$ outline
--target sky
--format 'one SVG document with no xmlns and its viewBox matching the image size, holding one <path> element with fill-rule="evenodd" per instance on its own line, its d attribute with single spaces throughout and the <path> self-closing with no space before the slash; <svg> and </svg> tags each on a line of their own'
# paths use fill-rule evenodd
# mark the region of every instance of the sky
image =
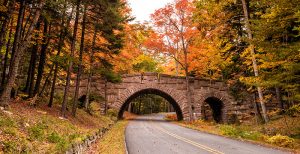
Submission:
<svg viewBox="0 0 300 154">
<path fill-rule="evenodd" d="M 143 23 L 145 21 L 149 21 L 150 19 L 150 15 L 156 10 L 163 7 L 168 3 L 175 1 L 173 0 L 128 0 L 128 2 L 130 6 L 132 9 L 132 14 L 135 18 L 136 16 L 135 22 L 139 22 Z"/>
</svg>

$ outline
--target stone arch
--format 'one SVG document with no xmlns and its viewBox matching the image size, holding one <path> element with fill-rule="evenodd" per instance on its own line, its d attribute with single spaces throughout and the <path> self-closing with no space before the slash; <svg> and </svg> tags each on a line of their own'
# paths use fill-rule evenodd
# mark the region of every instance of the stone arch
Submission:
<svg viewBox="0 0 300 154">
<path fill-rule="evenodd" d="M 202 105 L 202 109 L 201 111 L 203 116 L 207 121 L 208 116 L 207 111 L 208 108 L 206 107 L 209 107 L 209 111 L 212 113 L 210 114 L 212 119 L 213 120 L 218 123 L 219 123 L 223 122 L 224 112 L 223 110 L 224 106 L 223 102 L 219 99 L 215 97 L 208 97 L 204 102 Z"/>
<path fill-rule="evenodd" d="M 216 107 L 218 111 L 219 109 L 220 115 L 217 115 L 219 119 L 214 119 L 216 122 L 225 123 L 227 122 L 228 112 L 232 107 L 231 100 L 231 96 L 224 91 L 212 90 L 208 91 L 210 92 L 206 92 L 201 95 L 200 99 L 197 100 L 198 107 L 201 109 L 201 112 L 205 104 L 208 103 L 211 107 L 211 105 L 215 105 L 217 106 L 213 106 Z M 201 117 L 204 118 L 204 117 L 203 113 L 201 113 Z M 217 103 L 218 105 L 216 105 Z M 216 104 L 213 104 L 214 103 Z"/>
<path fill-rule="evenodd" d="M 144 88 L 133 90 L 134 89 L 126 90 L 126 95 L 122 95 L 118 102 L 120 106 L 117 108 L 119 108 L 118 115 L 118 119 L 122 119 L 123 115 L 124 112 L 126 108 L 134 98 L 135 98 L 142 94 L 153 94 L 158 95 L 166 99 L 174 108 L 176 112 L 178 121 L 179 120 L 183 120 L 184 117 L 182 107 L 182 99 L 178 99 L 180 98 L 176 96 L 176 94 L 174 95 L 172 91 L 167 89 L 165 90 L 164 90 L 160 88 L 151 88 L 147 87 L 149 88 Z"/>
</svg>

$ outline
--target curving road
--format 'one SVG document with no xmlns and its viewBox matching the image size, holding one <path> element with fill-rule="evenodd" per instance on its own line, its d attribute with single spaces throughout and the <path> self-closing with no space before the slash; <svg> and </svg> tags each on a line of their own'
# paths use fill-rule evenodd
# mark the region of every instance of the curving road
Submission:
<svg viewBox="0 0 300 154">
<path fill-rule="evenodd" d="M 129 154 L 284 154 L 288 152 L 286 152 L 264 147 L 257 145 L 253 144 L 230 139 L 193 130 L 179 126 L 163 120 L 164 115 L 160 114 L 156 114 L 154 115 L 140 116 L 134 120 L 130 121 L 126 129 L 126 141 L 127 149 Z"/>
</svg>

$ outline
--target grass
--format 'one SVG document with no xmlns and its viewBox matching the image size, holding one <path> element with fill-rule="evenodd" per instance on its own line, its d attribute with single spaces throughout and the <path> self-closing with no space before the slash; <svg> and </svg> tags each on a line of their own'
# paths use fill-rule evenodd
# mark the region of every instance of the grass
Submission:
<svg viewBox="0 0 300 154">
<path fill-rule="evenodd" d="M 187 122 L 183 121 L 179 122 L 174 122 L 182 126 L 193 129 L 209 133 L 228 137 L 237 139 L 246 140 L 253 142 L 270 146 L 283 148 L 286 149 L 291 150 L 297 153 L 300 153 L 300 114 L 292 115 L 294 116 L 282 115 L 277 113 L 269 116 L 272 118 L 270 122 L 266 124 L 257 124 L 253 121 L 249 121 L 246 123 L 237 125 L 217 124 L 213 122 L 209 122 L 201 120 L 197 120 L 192 122 Z M 173 115 L 169 115 L 166 117 L 170 120 L 172 119 Z"/>
<path fill-rule="evenodd" d="M 60 107 L 56 106 L 49 108 L 41 103 L 38 107 L 33 107 L 21 100 L 11 103 L 10 112 L 13 114 L 7 114 L 0 110 L 0 153 L 15 153 L 13 154 L 22 153 L 62 153 L 68 149 L 72 143 L 80 142 L 90 135 L 97 131 L 102 127 L 106 127 L 112 122 L 109 117 L 98 115 L 91 115 L 80 109 L 77 110 L 77 117 L 72 117 L 69 112 L 67 115 L 67 119 L 60 118 Z"/>
<path fill-rule="evenodd" d="M 124 142 L 125 136 L 125 130 L 128 123 L 128 120 L 135 119 L 137 115 L 128 112 L 124 112 L 123 118 L 126 120 L 120 121 L 119 121 L 113 126 L 111 130 L 110 130 L 103 136 L 105 137 L 98 141 L 98 144 L 93 145 L 87 152 L 87 153 L 92 154 L 96 153 L 107 154 L 124 154 L 126 153 L 125 140 Z"/>
<path fill-rule="evenodd" d="M 122 121 L 119 121 L 106 133 L 102 139 L 98 141 L 98 144 L 92 147 L 88 153 L 115 154 L 124 154 L 126 153 L 125 140 L 124 142 L 125 136 L 125 129 L 128 123 L 127 119 Z"/>
</svg>

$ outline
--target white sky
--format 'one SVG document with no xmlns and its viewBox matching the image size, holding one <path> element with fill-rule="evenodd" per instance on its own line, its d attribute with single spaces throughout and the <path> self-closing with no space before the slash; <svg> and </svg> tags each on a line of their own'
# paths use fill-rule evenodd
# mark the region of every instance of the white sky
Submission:
<svg viewBox="0 0 300 154">
<path fill-rule="evenodd" d="M 132 9 L 132 16 L 136 17 L 135 21 L 138 22 L 150 21 L 150 15 L 156 10 L 163 7 L 168 3 L 170 3 L 174 1 L 175 0 L 128 0 L 128 2 L 130 6 Z"/>
</svg>

